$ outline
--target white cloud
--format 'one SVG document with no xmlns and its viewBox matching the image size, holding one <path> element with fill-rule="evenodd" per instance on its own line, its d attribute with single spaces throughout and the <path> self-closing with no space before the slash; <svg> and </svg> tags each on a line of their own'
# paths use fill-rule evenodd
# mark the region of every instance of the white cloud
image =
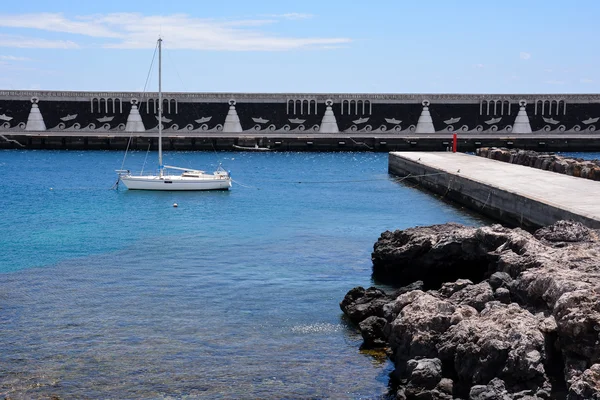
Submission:
<svg viewBox="0 0 600 400">
<path fill-rule="evenodd" d="M 119 37 L 116 33 L 96 21 L 96 16 L 75 17 L 75 21 L 66 19 L 61 13 L 33 13 L 31 14 L 10 15 L 4 14 L 0 14 L 0 26 L 10 28 L 26 28 L 83 35 L 97 37 Z"/>
<path fill-rule="evenodd" d="M 587 78 L 582 78 L 581 80 L 580 78 L 580 83 L 594 83 L 594 80 Z"/>
<path fill-rule="evenodd" d="M 485 67 L 485 65 L 480 63 L 477 64 L 476 65 L 475 63 L 474 68 L 481 69 Z"/>
<path fill-rule="evenodd" d="M 531 58 L 531 54 L 526 52 L 520 52 L 520 58 L 524 60 L 527 60 Z"/>
<path fill-rule="evenodd" d="M 263 26 L 276 23 L 274 19 L 215 20 L 194 18 L 184 14 L 174 14 L 167 16 L 147 16 L 137 13 L 117 13 L 80 16 L 69 19 L 61 14 L 39 13 L 38 14 L 0 15 L 0 27 L 24 28 L 80 35 L 106 39 L 99 47 L 128 49 L 153 48 L 159 33 L 165 40 L 165 44 L 172 49 L 221 50 L 234 51 L 280 51 L 310 48 L 329 48 L 349 43 L 352 39 L 341 37 L 285 37 L 259 30 Z M 79 47 L 73 40 L 53 41 L 42 39 L 25 39 L 13 40 L 0 36 L 0 46 L 9 47 L 35 47 L 74 48 Z M 309 14 L 290 13 L 273 16 L 278 18 L 293 19 L 302 19 L 309 18 Z"/>
<path fill-rule="evenodd" d="M 34 38 L 21 36 L 0 34 L 0 47 L 23 48 L 68 49 L 76 49 L 81 47 L 74 42 L 69 40 L 51 40 L 39 38 Z"/>
<path fill-rule="evenodd" d="M 21 57 L 6 55 L 0 55 L 0 60 L 5 61 L 29 61 L 32 60 L 26 57 Z"/>
</svg>

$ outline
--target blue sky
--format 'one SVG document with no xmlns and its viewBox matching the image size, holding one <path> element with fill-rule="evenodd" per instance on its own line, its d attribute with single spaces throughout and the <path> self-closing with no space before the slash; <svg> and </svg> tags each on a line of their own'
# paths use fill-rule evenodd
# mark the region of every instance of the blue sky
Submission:
<svg viewBox="0 0 600 400">
<path fill-rule="evenodd" d="M 323 92 L 415 93 L 600 93 L 600 23 L 600 3 L 596 0 L 561 1 L 555 0 L 488 1 L 454 0 L 405 1 L 401 0 L 342 1 L 334 0 L 274 1 L 227 0 L 223 1 L 181 0 L 167 2 L 128 0 L 77 1 L 55 0 L 28 0 L 4 3 L 0 13 L 0 89 L 87 90 L 142 91 L 152 58 L 156 39 L 161 34 L 164 40 L 163 74 L 165 91 L 240 92 Z M 156 74 L 154 70 L 149 90 L 156 90 Z"/>
</svg>

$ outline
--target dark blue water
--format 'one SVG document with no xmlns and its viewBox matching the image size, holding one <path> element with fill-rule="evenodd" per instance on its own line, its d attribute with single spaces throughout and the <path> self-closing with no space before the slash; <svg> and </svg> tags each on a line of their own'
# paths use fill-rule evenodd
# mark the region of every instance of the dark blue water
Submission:
<svg viewBox="0 0 600 400">
<path fill-rule="evenodd" d="M 53 395 L 70 398 L 375 398 L 386 394 L 390 363 L 359 352 L 360 334 L 345 322 L 338 304 L 348 290 L 357 285 L 372 286 L 370 252 L 381 231 L 451 221 L 479 225 L 480 220 L 417 189 L 396 181 L 387 175 L 387 153 L 169 153 L 166 163 L 189 167 L 213 168 L 221 160 L 237 182 L 230 192 L 143 192 L 110 190 L 124 154 L 116 152 L 32 151 L 0 151 L 0 375 L 0 395 L 15 398 L 43 398 Z M 130 153 L 125 167 L 141 169 L 146 153 Z M 151 152 L 149 162 L 154 163 L 156 155 Z"/>
<path fill-rule="evenodd" d="M 600 159 L 600 153 L 596 152 L 558 152 L 557 154 L 561 156 L 567 157 L 580 158 L 587 160 L 596 160 Z"/>
</svg>

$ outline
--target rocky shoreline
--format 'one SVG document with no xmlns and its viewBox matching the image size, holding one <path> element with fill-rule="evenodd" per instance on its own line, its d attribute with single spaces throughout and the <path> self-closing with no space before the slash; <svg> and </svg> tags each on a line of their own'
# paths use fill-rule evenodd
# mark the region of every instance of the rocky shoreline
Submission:
<svg viewBox="0 0 600 400">
<path fill-rule="evenodd" d="M 510 229 L 497 225 L 475 228 L 452 223 L 384 232 L 375 244 L 372 256 L 374 278 L 381 283 L 394 283 L 399 289 L 393 293 L 386 293 L 379 289 L 357 287 L 348 292 L 340 306 L 349 319 L 358 325 L 364 339 L 363 348 L 383 348 L 396 366 L 390 378 L 390 390 L 396 399 L 469 399 L 473 400 L 550 399 L 587 400 L 600 398 L 600 232 L 571 221 L 559 221 L 532 234 L 518 228 Z"/>
<path fill-rule="evenodd" d="M 490 147 L 476 149 L 476 155 L 483 157 L 505 162 L 532 167 L 577 177 L 600 181 L 600 160 L 586 160 L 579 158 L 572 158 L 560 156 L 553 153 L 536 152 L 529 150 L 524 150 Z"/>
</svg>

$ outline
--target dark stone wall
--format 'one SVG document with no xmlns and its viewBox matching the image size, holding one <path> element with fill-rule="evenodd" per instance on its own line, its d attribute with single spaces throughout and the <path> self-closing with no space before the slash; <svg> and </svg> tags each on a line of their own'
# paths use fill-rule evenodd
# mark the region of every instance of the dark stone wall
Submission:
<svg viewBox="0 0 600 400">
<path fill-rule="evenodd" d="M 519 108 L 517 104 L 512 104 L 509 114 L 508 105 L 505 110 L 499 109 L 495 111 L 492 109 L 489 114 L 485 111 L 480 115 L 480 104 L 432 104 L 429 108 L 436 131 L 462 132 L 475 131 L 481 132 L 486 131 L 502 131 L 512 126 L 517 115 Z"/>
<path fill-rule="evenodd" d="M 188 103 L 178 102 L 177 110 L 172 102 L 170 110 L 166 105 L 163 108 L 163 128 L 168 131 L 184 130 L 210 130 L 223 125 L 230 105 L 223 103 Z M 147 130 L 158 129 L 157 111 L 152 105 L 148 106 L 148 102 L 143 102 L 140 106 L 139 110 L 143 123 Z"/>
<path fill-rule="evenodd" d="M 558 114 L 553 106 L 550 113 L 546 107 L 543 114 L 538 103 L 537 114 L 536 116 L 535 104 L 528 104 L 526 108 L 532 129 L 534 131 L 556 132 L 557 133 L 564 131 L 585 131 L 592 132 L 600 128 L 598 117 L 600 117 L 600 104 L 596 103 L 580 104 L 566 104 L 566 114 L 561 106 Z"/>
<path fill-rule="evenodd" d="M 389 95 L 389 102 L 381 99 L 368 101 L 369 95 L 364 95 L 364 100 L 344 100 L 341 95 L 333 96 L 332 108 L 340 132 L 409 133 L 415 129 L 428 97 L 433 99 L 428 107 L 436 132 L 475 132 L 486 133 L 501 132 L 510 133 L 519 109 L 518 100 L 481 100 L 479 95 L 454 95 L 461 100 L 451 99 L 445 100 L 442 95 L 424 95 L 414 101 L 398 100 L 403 95 Z M 234 105 L 244 132 L 298 132 L 302 131 L 317 132 L 326 110 L 324 95 L 306 95 L 308 100 L 287 100 L 284 94 L 262 99 L 268 95 L 257 95 L 256 101 L 241 95 Z M 131 97 L 91 98 L 84 100 L 40 96 L 38 104 L 47 129 L 51 131 L 72 130 L 123 131 L 132 107 Z M 526 108 L 532 131 L 542 133 L 591 133 L 600 128 L 600 98 L 587 101 L 562 100 L 557 94 L 555 100 L 528 101 Z M 186 95 L 182 94 L 175 101 L 176 95 L 171 94 L 164 102 L 164 128 L 168 131 L 221 131 L 230 106 L 229 100 L 222 94 L 206 101 L 186 101 Z M 7 131 L 18 131 L 24 129 L 32 105 L 30 100 L 5 97 L 0 97 L 0 129 Z M 140 93 L 139 111 L 147 131 L 157 129 L 158 122 L 156 116 L 157 101 L 142 98 Z"/>
<path fill-rule="evenodd" d="M 6 129 L 18 127 L 19 123 L 25 124 L 27 120 L 31 107 L 31 101 L 9 100 L 0 100 L 0 116 L 4 115 L 9 118 L 13 118 L 9 121 L 3 120 L 5 119 L 0 120 L 0 125 Z"/>
<path fill-rule="evenodd" d="M 375 103 L 371 105 L 371 114 L 367 109 L 363 114 L 361 106 L 356 113 L 356 108 L 350 108 L 350 113 L 348 113 L 348 108 L 344 108 L 344 114 L 341 113 L 342 104 L 338 103 L 334 103 L 332 109 L 335 115 L 338 125 L 340 131 L 357 132 L 382 131 L 391 132 L 399 132 L 405 130 L 410 130 L 410 126 L 415 127 L 417 123 L 423 107 L 420 103 L 410 104 Z M 392 123 L 387 120 L 397 120 Z"/>
<path fill-rule="evenodd" d="M 99 112 L 96 108 L 93 113 L 91 107 L 91 102 L 63 101 L 39 101 L 38 105 L 46 126 L 47 130 L 56 130 L 71 129 L 75 130 L 84 129 L 100 129 L 107 130 L 124 128 L 131 109 L 131 103 L 125 102 L 121 105 L 116 105 L 114 110 L 111 104 L 107 110 L 103 107 Z M 30 101 L 28 107 L 28 113 L 31 106 Z M 25 116 L 25 123 L 28 117 Z"/>
</svg>

